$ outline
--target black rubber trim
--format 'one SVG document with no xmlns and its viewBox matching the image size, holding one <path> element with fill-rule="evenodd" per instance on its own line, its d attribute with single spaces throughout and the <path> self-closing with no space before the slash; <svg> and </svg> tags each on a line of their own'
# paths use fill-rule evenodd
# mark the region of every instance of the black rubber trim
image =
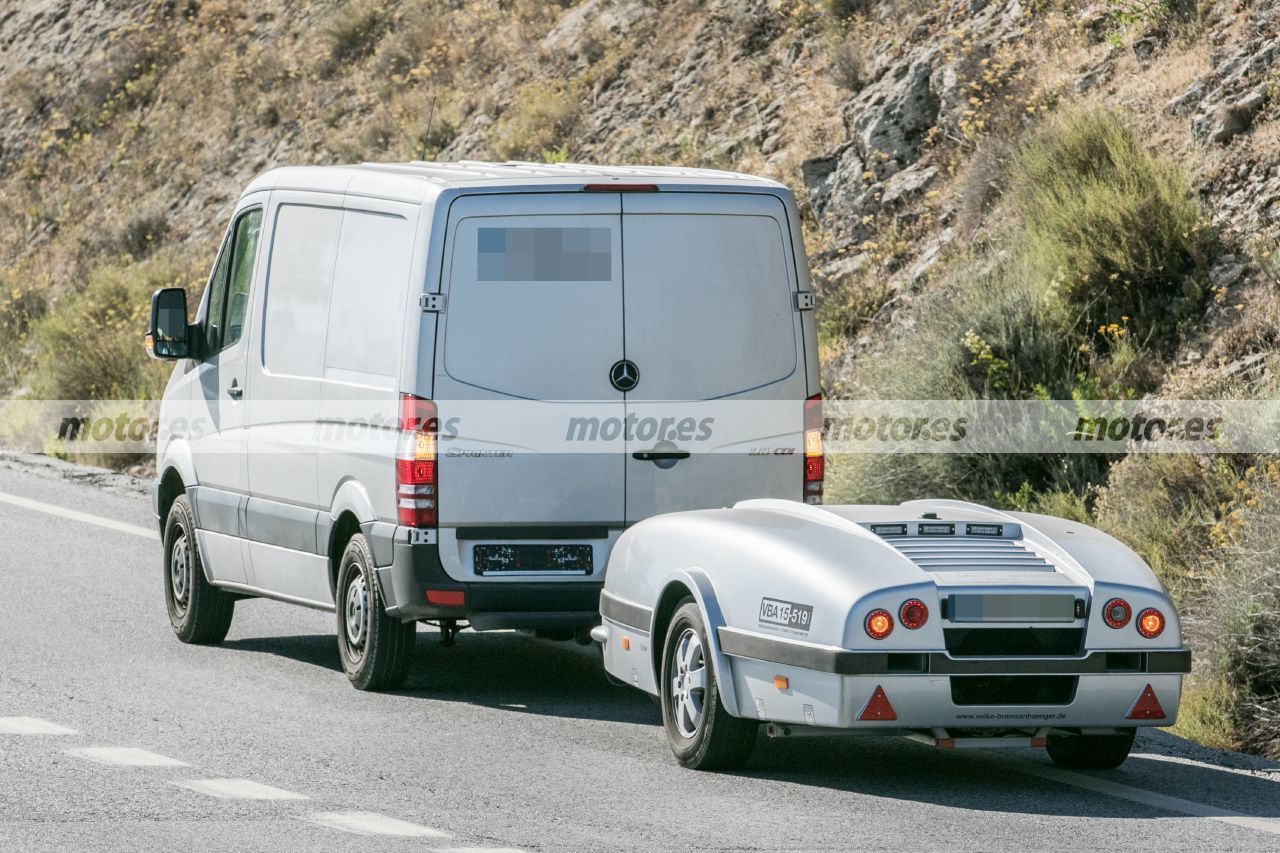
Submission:
<svg viewBox="0 0 1280 853">
<path fill-rule="evenodd" d="M 1189 649 L 1140 652 L 1140 668 L 1132 667 L 1134 652 L 1094 651 L 1080 658 L 989 658 L 955 659 L 942 652 L 867 652 L 838 649 L 794 641 L 774 639 L 723 627 L 718 632 L 722 650 L 730 655 L 842 675 L 920 674 L 925 675 L 1021 675 L 1154 674 L 1188 674 L 1191 668 L 1191 653 Z"/>
<path fill-rule="evenodd" d="M 599 605 L 601 615 L 616 623 L 629 627 L 648 634 L 652 625 L 652 610 L 648 608 L 621 600 L 605 592 L 601 592 Z"/>
<path fill-rule="evenodd" d="M 545 540 L 607 539 L 609 535 L 609 528 L 605 526 L 563 526 L 547 525 L 539 526 L 458 527 L 455 534 L 458 540 L 469 541 Z"/>
</svg>

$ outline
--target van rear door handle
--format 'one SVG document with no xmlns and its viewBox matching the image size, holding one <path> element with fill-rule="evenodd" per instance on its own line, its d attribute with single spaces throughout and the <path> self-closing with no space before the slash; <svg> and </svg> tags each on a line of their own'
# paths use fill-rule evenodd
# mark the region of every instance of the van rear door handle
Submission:
<svg viewBox="0 0 1280 853">
<path fill-rule="evenodd" d="M 654 450 L 637 451 L 632 454 L 635 459 L 642 461 L 677 460 L 687 459 L 691 454 L 687 451 L 673 451 L 652 449 Z"/>
<path fill-rule="evenodd" d="M 228 387 L 227 392 L 232 399 L 240 399 L 243 394 L 243 389 L 238 384 L 237 380 L 233 379 L 232 384 Z"/>
</svg>

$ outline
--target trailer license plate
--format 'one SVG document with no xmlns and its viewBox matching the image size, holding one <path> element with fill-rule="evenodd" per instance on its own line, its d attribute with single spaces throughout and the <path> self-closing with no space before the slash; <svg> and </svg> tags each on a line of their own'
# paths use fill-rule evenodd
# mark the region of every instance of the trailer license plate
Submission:
<svg viewBox="0 0 1280 853">
<path fill-rule="evenodd" d="M 951 594 L 950 599 L 949 613 L 951 622 L 1075 622 L 1075 595 L 1051 594 Z"/>
</svg>

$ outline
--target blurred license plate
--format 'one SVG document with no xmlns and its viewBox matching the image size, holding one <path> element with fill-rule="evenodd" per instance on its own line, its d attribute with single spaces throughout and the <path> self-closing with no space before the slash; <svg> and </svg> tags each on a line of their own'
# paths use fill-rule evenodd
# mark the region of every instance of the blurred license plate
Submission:
<svg viewBox="0 0 1280 853">
<path fill-rule="evenodd" d="M 1004 595 L 982 594 L 952 594 L 950 598 L 949 614 L 951 622 L 1075 622 L 1075 599 L 1074 595 L 1052 594 L 1016 594 Z"/>
<path fill-rule="evenodd" d="M 474 565 L 476 573 L 483 574 L 505 572 L 557 572 L 587 574 L 593 569 L 593 550 L 591 545 L 561 544 L 522 544 L 500 545 L 477 545 L 474 549 Z"/>
</svg>

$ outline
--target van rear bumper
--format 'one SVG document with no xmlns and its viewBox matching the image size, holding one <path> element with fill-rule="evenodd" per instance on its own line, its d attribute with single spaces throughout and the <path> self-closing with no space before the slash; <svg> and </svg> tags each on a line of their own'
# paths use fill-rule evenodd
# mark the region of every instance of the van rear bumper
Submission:
<svg viewBox="0 0 1280 853">
<path fill-rule="evenodd" d="M 461 583 L 448 576 L 441 564 L 438 546 L 393 542 L 391 565 L 376 569 L 389 614 L 405 621 L 427 619 L 456 619 L 468 621 L 478 630 L 513 629 L 551 629 L 588 628 L 600 623 L 599 602 L 602 584 L 593 582 L 517 581 Z M 435 605 L 427 601 L 427 590 L 465 593 L 465 605 L 458 607 Z"/>
</svg>

